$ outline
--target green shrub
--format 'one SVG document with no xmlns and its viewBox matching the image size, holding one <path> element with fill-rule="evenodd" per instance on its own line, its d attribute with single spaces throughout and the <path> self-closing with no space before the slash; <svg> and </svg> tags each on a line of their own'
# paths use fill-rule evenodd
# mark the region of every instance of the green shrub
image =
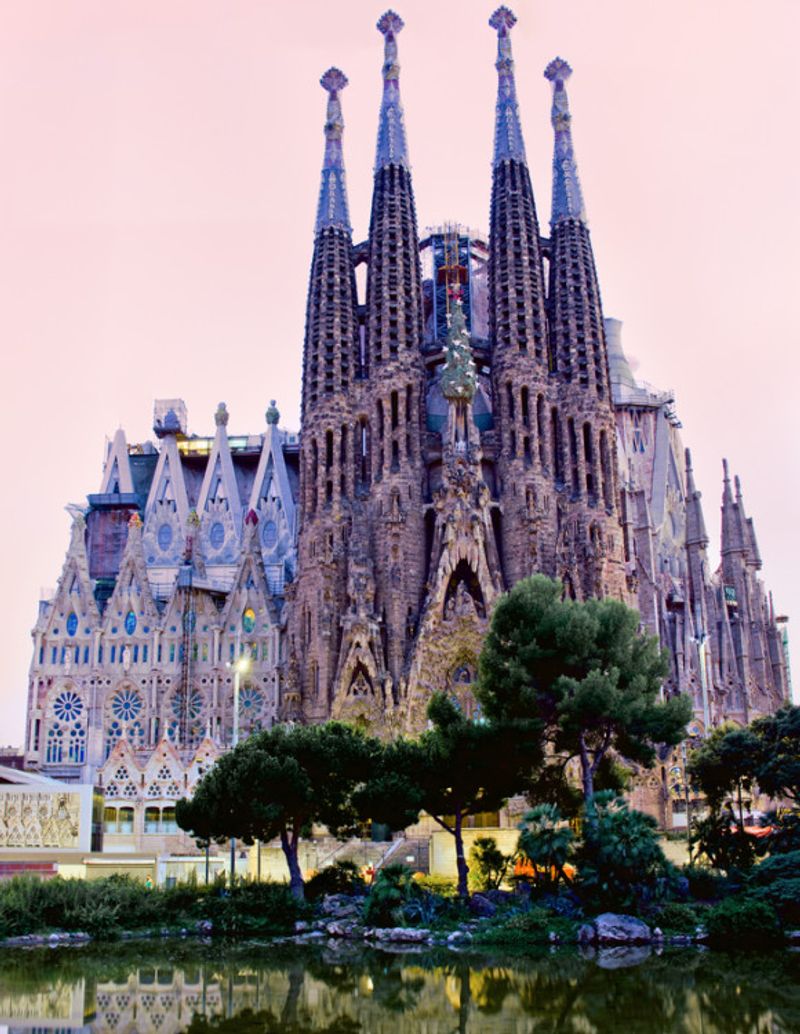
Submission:
<svg viewBox="0 0 800 1034">
<path fill-rule="evenodd" d="M 759 843 L 756 838 L 738 828 L 730 812 L 726 810 L 718 813 L 713 812 L 693 824 L 690 836 L 690 845 L 707 858 L 711 865 L 729 875 L 737 876 L 750 870 L 755 863 L 757 852 L 765 850 L 765 845 Z"/>
<path fill-rule="evenodd" d="M 730 883 L 727 877 L 719 871 L 703 865 L 693 864 L 683 867 L 682 873 L 687 880 L 689 894 L 692 898 L 707 901 L 717 900 L 724 896 L 730 888 Z"/>
<path fill-rule="evenodd" d="M 363 914 L 364 922 L 369 926 L 385 927 L 401 924 L 403 920 L 403 906 L 414 892 L 414 881 L 410 871 L 401 864 L 387 865 L 380 869 L 366 899 Z"/>
<path fill-rule="evenodd" d="M 672 870 L 658 842 L 657 824 L 653 818 L 641 812 L 629 809 L 626 801 L 616 794 L 604 792 L 596 794 L 592 805 L 593 813 L 584 818 L 584 838 L 575 854 L 578 869 L 577 887 L 582 898 L 594 908 L 635 908 L 664 897 L 668 891 Z"/>
<path fill-rule="evenodd" d="M 761 886 L 779 880 L 796 878 L 800 877 L 800 850 L 770 856 L 754 867 L 750 875 L 750 885 Z"/>
<path fill-rule="evenodd" d="M 564 822 L 557 806 L 553 804 L 539 804 L 528 812 L 520 825 L 519 849 L 532 864 L 539 875 L 536 882 L 544 884 L 545 889 L 554 889 L 561 879 L 566 880 L 564 868 L 574 848 L 574 835 L 572 829 Z"/>
<path fill-rule="evenodd" d="M 769 903 L 741 895 L 728 898 L 708 910 L 705 921 L 710 943 L 716 947 L 760 948 L 774 944 L 781 940 L 781 929 L 775 910 Z"/>
<path fill-rule="evenodd" d="M 498 944 L 521 947 L 534 943 L 547 941 L 550 929 L 558 922 L 549 912 L 542 908 L 534 907 L 528 911 L 514 915 L 501 921 L 492 921 L 480 927 L 474 934 L 474 941 L 479 944 Z"/>
<path fill-rule="evenodd" d="M 310 913 L 310 906 L 294 898 L 287 884 L 263 882 L 244 882 L 234 887 L 231 891 L 219 890 L 199 898 L 193 910 L 194 918 L 207 919 L 213 923 L 215 932 L 230 934 L 278 934 L 291 932 L 296 921 L 307 917 Z"/>
<path fill-rule="evenodd" d="M 767 845 L 770 854 L 784 853 L 800 851 L 800 809 L 773 818 L 773 833 L 769 836 Z"/>
<path fill-rule="evenodd" d="M 457 884 L 454 879 L 433 874 L 425 875 L 421 875 L 415 874 L 413 878 L 416 885 L 421 889 L 445 898 L 452 898 L 457 896 Z"/>
<path fill-rule="evenodd" d="M 766 885 L 757 887 L 751 890 L 748 896 L 755 900 L 765 902 L 773 908 L 784 926 L 789 927 L 800 927 L 800 875 L 790 878 L 776 879 Z"/>
<path fill-rule="evenodd" d="M 694 934 L 699 923 L 697 912 L 692 906 L 681 903 L 667 903 L 661 907 L 655 918 L 661 930 L 684 934 Z"/>
<path fill-rule="evenodd" d="M 307 900 L 314 901 L 331 894 L 362 894 L 365 888 L 365 883 L 359 872 L 358 866 L 353 862 L 346 859 L 335 863 L 323 869 L 310 878 L 305 885 L 305 892 Z"/>
</svg>

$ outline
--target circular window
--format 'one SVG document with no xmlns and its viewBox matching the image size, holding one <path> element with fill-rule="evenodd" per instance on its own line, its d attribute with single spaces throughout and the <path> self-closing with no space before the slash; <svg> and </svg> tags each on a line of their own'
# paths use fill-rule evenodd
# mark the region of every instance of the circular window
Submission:
<svg viewBox="0 0 800 1034">
<path fill-rule="evenodd" d="M 192 689 L 187 696 L 179 692 L 174 695 L 172 701 L 172 711 L 176 718 L 181 718 L 183 714 L 190 719 L 196 719 L 202 713 L 203 707 L 203 697 L 198 689 Z"/>
<path fill-rule="evenodd" d="M 125 630 L 128 635 L 133 635 L 137 626 L 137 619 L 133 610 L 130 610 L 126 615 L 124 624 Z"/>
<path fill-rule="evenodd" d="M 73 612 L 68 615 L 66 623 L 66 632 L 69 637 L 73 637 L 76 635 L 78 628 L 78 616 Z"/>
<path fill-rule="evenodd" d="M 256 616 L 254 611 L 252 608 L 248 608 L 243 612 L 242 619 L 242 629 L 248 634 L 254 631 L 256 622 Z"/>
<path fill-rule="evenodd" d="M 120 690 L 114 697 L 112 701 L 112 712 L 116 718 L 126 721 L 134 719 L 140 714 L 142 707 L 142 701 L 140 695 L 133 689 L 127 687 Z"/>
<path fill-rule="evenodd" d="M 172 543 L 173 533 L 171 525 L 166 522 L 158 527 L 157 538 L 159 549 L 163 552 L 167 551 Z"/>
<path fill-rule="evenodd" d="M 272 549 L 276 544 L 278 535 L 276 523 L 272 520 L 268 520 L 263 524 L 262 535 L 262 540 L 263 546 L 267 549 Z"/>
<path fill-rule="evenodd" d="M 78 694 L 72 691 L 64 691 L 58 695 L 55 701 L 54 710 L 57 718 L 66 721 L 70 721 L 74 720 L 80 716 L 83 710 L 83 704 L 81 699 Z"/>
<path fill-rule="evenodd" d="M 212 549 L 219 550 L 223 545 L 225 538 L 225 530 L 223 524 L 220 522 L 215 522 L 211 527 L 209 535 L 209 539 Z"/>
<path fill-rule="evenodd" d="M 261 691 L 256 688 L 248 686 L 242 689 L 239 696 L 239 707 L 240 713 L 253 715 L 260 710 L 263 702 L 263 696 Z"/>
</svg>

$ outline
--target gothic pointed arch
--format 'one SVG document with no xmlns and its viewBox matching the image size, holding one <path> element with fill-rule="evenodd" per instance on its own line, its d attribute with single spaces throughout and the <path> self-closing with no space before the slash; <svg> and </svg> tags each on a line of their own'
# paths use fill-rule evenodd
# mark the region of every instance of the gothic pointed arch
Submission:
<svg viewBox="0 0 800 1034">
<path fill-rule="evenodd" d="M 180 564 L 184 548 L 186 524 L 190 509 L 183 469 L 175 435 L 167 434 L 164 438 L 151 485 L 145 509 L 143 543 L 146 561 L 149 566 L 176 566 Z"/>
<path fill-rule="evenodd" d="M 219 563 L 233 562 L 237 556 L 242 532 L 243 505 L 235 472 L 227 432 L 228 412 L 224 403 L 220 403 L 215 415 L 216 431 L 214 442 L 206 468 L 197 503 L 197 510 L 200 520 L 200 535 L 204 556 Z"/>
</svg>

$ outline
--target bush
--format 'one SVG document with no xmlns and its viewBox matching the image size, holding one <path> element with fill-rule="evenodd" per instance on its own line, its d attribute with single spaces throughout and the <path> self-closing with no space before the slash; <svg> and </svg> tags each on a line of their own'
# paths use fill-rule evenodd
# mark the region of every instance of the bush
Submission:
<svg viewBox="0 0 800 1034">
<path fill-rule="evenodd" d="M 701 865 L 694 864 L 683 867 L 682 872 L 688 883 L 689 894 L 692 898 L 707 901 L 717 900 L 724 896 L 730 888 L 730 883 L 727 877 L 717 870 Z"/>
<path fill-rule="evenodd" d="M 481 837 L 476 839 L 470 851 L 469 881 L 471 889 L 480 892 L 498 889 L 502 883 L 513 859 L 513 854 L 506 855 L 498 848 L 496 840 L 491 837 Z"/>
<path fill-rule="evenodd" d="M 584 901 L 597 909 L 626 907 L 637 908 L 647 902 L 661 899 L 667 894 L 674 871 L 664 855 L 657 838 L 657 825 L 654 819 L 644 813 L 630 809 L 624 799 L 610 792 L 597 793 L 592 804 L 593 814 L 584 818 L 584 838 L 576 853 L 578 871 L 577 888 Z"/>
<path fill-rule="evenodd" d="M 421 889 L 445 898 L 452 898 L 457 896 L 457 885 L 455 880 L 450 878 L 431 874 L 427 875 L 419 873 L 415 873 L 413 877 L 415 884 Z"/>
<path fill-rule="evenodd" d="M 659 926 L 663 930 L 683 934 L 694 934 L 699 923 L 697 912 L 692 906 L 681 903 L 667 903 L 661 907 L 655 918 Z"/>
<path fill-rule="evenodd" d="M 550 929 L 559 921 L 543 908 L 534 907 L 528 911 L 514 915 L 499 922 L 491 922 L 476 931 L 474 939 L 477 944 L 499 944 L 520 947 L 524 947 L 532 943 L 547 941 Z"/>
<path fill-rule="evenodd" d="M 555 887 L 561 879 L 566 880 L 564 868 L 573 849 L 573 833 L 570 827 L 564 822 L 557 806 L 553 804 L 539 804 L 526 814 L 520 827 L 519 849 L 531 863 L 537 876 L 537 882 L 544 884 L 546 889 Z"/>
<path fill-rule="evenodd" d="M 768 839 L 768 849 L 771 854 L 794 852 L 800 851 L 800 811 L 792 811 L 773 819 L 773 832 Z"/>
<path fill-rule="evenodd" d="M 287 884 L 243 882 L 228 890 L 214 888 L 213 892 L 198 896 L 192 912 L 194 918 L 211 920 L 215 931 L 230 934 L 279 934 L 292 932 L 296 921 L 307 917 L 310 913 L 310 907 L 293 896 Z"/>
<path fill-rule="evenodd" d="M 781 940 L 781 929 L 775 910 L 769 903 L 746 896 L 739 896 L 729 898 L 709 909 L 705 921 L 710 943 L 716 947 L 761 948 L 775 944 Z"/>
<path fill-rule="evenodd" d="M 796 878 L 800 877 L 800 850 L 769 856 L 752 870 L 749 881 L 751 885 L 762 886 L 780 880 Z"/>
<path fill-rule="evenodd" d="M 365 883 L 359 872 L 358 866 L 353 861 L 345 860 L 336 862 L 317 873 L 308 880 L 305 885 L 305 892 L 307 900 L 314 901 L 331 894 L 362 894 L 365 889 Z"/>
<path fill-rule="evenodd" d="M 737 877 L 751 869 L 755 862 L 757 852 L 765 850 L 765 845 L 758 842 L 756 838 L 737 827 L 731 814 L 727 810 L 717 813 L 712 813 L 693 824 L 690 836 L 690 845 L 697 848 L 699 853 L 705 856 L 713 867 Z"/>
<path fill-rule="evenodd" d="M 758 887 L 749 892 L 749 896 L 754 900 L 764 902 L 774 909 L 784 926 L 791 927 L 800 927 L 800 875 L 794 877 L 777 879 L 765 886 Z"/>
<path fill-rule="evenodd" d="M 387 865 L 380 869 L 366 899 L 363 914 L 364 922 L 369 926 L 385 927 L 400 924 L 403 919 L 402 907 L 413 893 L 414 881 L 410 871 L 401 864 Z"/>
</svg>

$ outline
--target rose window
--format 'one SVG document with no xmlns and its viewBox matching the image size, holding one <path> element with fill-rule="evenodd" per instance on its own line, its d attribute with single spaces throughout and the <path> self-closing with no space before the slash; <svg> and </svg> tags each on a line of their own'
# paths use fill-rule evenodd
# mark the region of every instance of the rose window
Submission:
<svg viewBox="0 0 800 1034">
<path fill-rule="evenodd" d="M 83 710 L 83 703 L 79 695 L 72 691 L 64 691 L 57 696 L 54 705 L 55 716 L 63 721 L 73 721 L 79 717 Z"/>
<path fill-rule="evenodd" d="M 125 687 L 116 693 L 112 701 L 112 712 L 116 718 L 125 721 L 133 720 L 138 717 L 142 709 L 142 699 L 137 691 L 128 687 Z"/>
</svg>

